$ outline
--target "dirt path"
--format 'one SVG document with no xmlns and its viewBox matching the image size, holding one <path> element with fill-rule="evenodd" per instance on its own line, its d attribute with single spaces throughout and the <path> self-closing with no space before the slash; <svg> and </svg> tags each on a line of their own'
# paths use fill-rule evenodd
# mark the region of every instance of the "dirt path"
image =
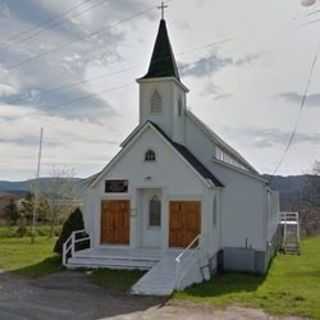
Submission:
<svg viewBox="0 0 320 320">
<path fill-rule="evenodd" d="M 301 320 L 301 318 L 293 317 L 272 317 L 259 310 L 235 307 L 230 307 L 225 310 L 215 310 L 211 307 L 197 306 L 166 305 L 160 308 L 153 307 L 143 312 L 138 312 L 121 316 L 113 317 L 107 319 L 118 320 L 281 320 Z"/>
<path fill-rule="evenodd" d="M 93 320 L 104 319 L 127 320 L 208 320 L 222 319 L 227 320 L 249 320 L 253 319 L 264 320 L 279 319 L 270 317 L 260 311 L 233 307 L 224 311 L 214 310 L 206 307 L 166 304 L 164 299 L 135 297 L 113 293 L 106 289 L 100 288 L 91 283 L 83 272 L 64 272 L 55 274 L 39 280 L 29 280 L 18 278 L 6 273 L 0 273 L 0 320 Z M 298 318 L 281 318 L 286 320 Z"/>
</svg>

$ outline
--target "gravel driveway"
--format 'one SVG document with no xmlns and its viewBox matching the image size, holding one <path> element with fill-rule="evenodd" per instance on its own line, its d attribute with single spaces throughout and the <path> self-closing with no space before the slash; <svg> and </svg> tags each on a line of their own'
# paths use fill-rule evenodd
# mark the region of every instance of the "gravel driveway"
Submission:
<svg viewBox="0 0 320 320">
<path fill-rule="evenodd" d="M 135 297 L 113 293 L 105 289 L 97 287 L 89 281 L 84 273 L 76 272 L 62 272 L 37 280 L 29 280 L 18 278 L 6 273 L 0 274 L 0 320 L 97 320 L 103 319 L 126 320 L 204 320 L 210 319 L 239 320 L 249 320 L 253 319 L 264 320 L 279 319 L 269 317 L 261 311 L 231 307 L 224 311 L 215 310 L 205 307 L 167 304 L 164 299 L 157 298 Z M 299 318 L 286 318 L 287 320 Z"/>
</svg>

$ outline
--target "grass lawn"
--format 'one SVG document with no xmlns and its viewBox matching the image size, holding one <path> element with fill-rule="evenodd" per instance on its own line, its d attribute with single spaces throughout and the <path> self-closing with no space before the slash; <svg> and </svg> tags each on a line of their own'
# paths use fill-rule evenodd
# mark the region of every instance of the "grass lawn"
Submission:
<svg viewBox="0 0 320 320">
<path fill-rule="evenodd" d="M 262 277 L 246 274 L 237 274 L 233 273 L 217 276 L 212 281 L 195 286 L 183 292 L 174 293 L 173 301 L 183 301 L 224 307 L 233 304 L 261 308 L 270 313 L 284 315 L 297 315 L 309 317 L 320 320 L 320 237 L 305 239 L 302 246 L 302 256 L 290 256 L 278 255 L 274 260 L 267 276 Z M 60 259 L 51 251 L 56 240 L 45 237 L 37 237 L 35 245 L 31 245 L 30 238 L 2 237 L 0 239 L 0 270 L 10 271 L 28 277 L 38 277 L 62 270 Z M 89 278 L 96 284 L 107 288 L 117 293 L 125 293 L 144 273 L 137 271 L 123 271 L 97 270 L 89 272 Z"/>
<path fill-rule="evenodd" d="M 274 260 L 268 274 L 265 278 L 257 276 L 245 274 L 226 274 L 218 276 L 211 281 L 206 283 L 194 286 L 184 292 L 179 292 L 175 294 L 174 299 L 182 301 L 191 301 L 195 303 L 201 303 L 221 306 L 223 307 L 232 304 L 261 308 L 268 312 L 273 314 L 305 316 L 320 320 L 320 237 L 305 239 L 302 246 L 302 256 L 290 256 L 278 255 Z"/>
<path fill-rule="evenodd" d="M 0 237 L 0 270 L 10 271 L 22 275 L 30 277 L 37 277 L 61 270 L 61 266 L 59 257 L 53 254 L 52 250 L 56 239 L 48 239 L 48 237 L 37 237 L 35 245 L 30 243 L 30 238 L 12 238 Z"/>
<path fill-rule="evenodd" d="M 60 271 L 64 269 L 61 265 L 60 258 L 52 252 L 56 239 L 50 239 L 46 236 L 42 237 L 37 236 L 35 244 L 31 244 L 29 237 L 19 238 L 13 237 L 12 232 L 12 228 L 0 227 L 0 270 L 9 271 L 19 275 L 34 278 L 44 276 L 48 274 Z M 119 293 L 126 293 L 131 287 L 144 273 L 139 271 L 124 271 L 102 270 L 89 271 L 85 270 L 81 270 L 89 274 L 89 279 L 96 284 L 111 290 L 112 292 Z"/>
</svg>

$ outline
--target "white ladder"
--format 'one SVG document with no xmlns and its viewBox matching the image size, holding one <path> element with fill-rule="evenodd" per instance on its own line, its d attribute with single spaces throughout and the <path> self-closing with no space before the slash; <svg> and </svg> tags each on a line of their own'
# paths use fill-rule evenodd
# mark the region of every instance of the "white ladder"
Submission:
<svg viewBox="0 0 320 320">
<path fill-rule="evenodd" d="M 300 255 L 300 243 L 301 239 L 300 236 L 300 232 L 299 213 L 297 212 L 281 212 L 281 224 L 283 228 L 283 236 L 282 249 L 285 254 L 296 254 Z"/>
</svg>

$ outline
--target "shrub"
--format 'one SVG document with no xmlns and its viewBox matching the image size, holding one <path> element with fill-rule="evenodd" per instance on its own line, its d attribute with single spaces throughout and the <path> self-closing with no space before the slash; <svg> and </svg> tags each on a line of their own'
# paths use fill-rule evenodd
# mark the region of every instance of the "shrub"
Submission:
<svg viewBox="0 0 320 320">
<path fill-rule="evenodd" d="M 83 218 L 81 210 L 78 207 L 69 217 L 65 222 L 62 228 L 62 230 L 60 236 L 57 241 L 55 245 L 54 252 L 60 255 L 62 255 L 63 251 L 63 245 L 68 239 L 74 231 L 84 230 L 84 225 Z M 77 248 L 78 250 L 88 248 L 88 243 L 89 242 L 81 244 L 81 242 Z"/>
</svg>

